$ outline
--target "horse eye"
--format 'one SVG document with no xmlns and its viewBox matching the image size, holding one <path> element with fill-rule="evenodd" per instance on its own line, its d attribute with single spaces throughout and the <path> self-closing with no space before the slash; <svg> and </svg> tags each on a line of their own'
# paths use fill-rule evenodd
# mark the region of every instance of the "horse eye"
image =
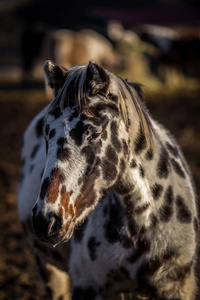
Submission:
<svg viewBox="0 0 200 300">
<path fill-rule="evenodd" d="M 90 136 L 88 139 L 88 140 L 93 141 L 97 141 L 101 134 L 102 133 L 94 133 L 91 135 Z"/>
</svg>

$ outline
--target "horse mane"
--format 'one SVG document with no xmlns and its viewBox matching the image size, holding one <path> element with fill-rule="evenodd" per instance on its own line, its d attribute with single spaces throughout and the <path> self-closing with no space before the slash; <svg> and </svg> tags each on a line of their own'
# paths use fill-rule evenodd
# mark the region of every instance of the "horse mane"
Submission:
<svg viewBox="0 0 200 300">
<path fill-rule="evenodd" d="M 76 66 L 69 69 L 68 70 L 64 84 L 62 88 L 57 96 L 51 103 L 49 109 L 53 109 L 59 105 L 63 109 L 67 107 L 76 105 L 76 107 L 79 112 L 82 111 L 89 117 L 95 117 L 89 106 L 88 95 L 88 88 L 89 84 L 86 77 L 87 65 L 79 65 L 81 66 Z M 142 132 L 144 135 L 148 144 L 153 148 L 153 136 L 157 137 L 153 127 L 150 118 L 149 113 L 145 105 L 145 98 L 140 84 L 133 83 L 116 76 L 111 77 L 116 81 L 119 91 L 120 96 L 119 101 L 122 117 L 126 126 L 129 127 L 130 123 L 130 117 L 128 113 L 128 109 L 129 105 L 133 105 L 139 118 Z M 108 98 L 103 97 L 104 101 L 112 101 Z"/>
<path fill-rule="evenodd" d="M 137 83 L 133 83 L 126 80 L 124 80 L 119 77 L 118 77 L 120 89 L 120 92 L 122 96 L 120 100 L 120 104 L 121 109 L 125 110 L 125 112 L 122 111 L 122 115 L 124 115 L 125 120 L 125 124 L 129 124 L 128 113 L 128 107 L 129 105 L 134 107 L 138 116 L 140 121 L 140 125 L 142 133 L 145 136 L 146 140 L 150 147 L 154 148 L 154 144 L 153 137 L 155 137 L 157 141 L 157 135 L 154 129 L 151 121 L 149 112 L 145 104 L 145 97 L 142 89 L 142 85 Z M 122 105 L 121 103 L 122 101 L 123 103 Z M 123 84 L 120 83 L 122 82 Z"/>
</svg>

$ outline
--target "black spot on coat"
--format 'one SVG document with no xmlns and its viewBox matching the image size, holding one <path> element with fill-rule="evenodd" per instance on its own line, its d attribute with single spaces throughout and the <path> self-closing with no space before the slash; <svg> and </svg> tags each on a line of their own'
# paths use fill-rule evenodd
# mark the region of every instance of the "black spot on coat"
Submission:
<svg viewBox="0 0 200 300">
<path fill-rule="evenodd" d="M 86 146 L 81 150 L 81 154 L 82 152 L 85 156 L 87 163 L 89 163 L 91 165 L 94 163 L 96 156 L 92 147 L 90 146 Z"/>
<path fill-rule="evenodd" d="M 128 145 L 124 139 L 122 140 L 123 150 L 123 151 L 126 157 L 128 154 Z"/>
<path fill-rule="evenodd" d="M 63 162 L 69 160 L 71 153 L 70 149 L 67 147 L 66 148 L 62 149 L 64 148 L 58 148 L 57 151 L 57 158 Z"/>
<path fill-rule="evenodd" d="M 75 109 L 75 110 L 71 116 L 69 117 L 69 121 L 70 123 L 73 119 L 78 117 L 79 113 L 77 109 Z"/>
<path fill-rule="evenodd" d="M 136 138 L 135 142 L 135 146 L 134 150 L 136 154 L 140 154 L 147 146 L 146 138 L 145 137 L 142 129 L 140 126 L 140 130 L 138 136 Z"/>
<path fill-rule="evenodd" d="M 168 222 L 172 216 L 173 214 L 173 204 L 174 200 L 172 186 L 170 185 L 166 191 L 164 197 L 164 203 L 162 207 L 161 207 L 159 211 L 160 215 L 160 220 L 164 222 Z"/>
<path fill-rule="evenodd" d="M 45 197 L 48 189 L 50 185 L 50 182 L 49 177 L 46 177 L 43 181 L 41 186 L 40 195 L 40 199 L 43 200 L 44 200 Z"/>
<path fill-rule="evenodd" d="M 115 165 L 118 163 L 118 157 L 114 149 L 111 145 L 108 145 L 106 149 L 106 154 L 105 152 L 106 158 L 110 163 L 111 163 Z"/>
<path fill-rule="evenodd" d="M 54 129 L 52 129 L 49 134 L 49 139 L 53 138 L 55 136 L 56 130 Z"/>
<path fill-rule="evenodd" d="M 38 150 L 39 150 L 40 144 L 36 144 L 38 145 L 35 145 L 31 153 L 31 158 L 32 160 L 35 156 Z"/>
<path fill-rule="evenodd" d="M 177 157 L 178 155 L 178 150 L 176 146 L 172 145 L 171 144 L 167 142 L 166 144 L 167 148 L 173 156 Z"/>
<path fill-rule="evenodd" d="M 152 149 L 149 149 L 146 153 L 145 158 L 148 160 L 152 160 L 153 158 L 153 153 Z"/>
<path fill-rule="evenodd" d="M 88 220 L 86 219 L 83 224 L 82 223 L 79 227 L 75 228 L 74 233 L 73 235 L 76 242 L 81 242 L 84 236 L 84 232 L 85 232 L 87 226 L 87 222 Z"/>
<path fill-rule="evenodd" d="M 185 174 L 182 169 L 180 165 L 179 164 L 175 159 L 171 158 L 171 160 L 172 166 L 174 170 L 176 173 L 177 174 L 182 178 L 185 178 Z"/>
<path fill-rule="evenodd" d="M 121 244 L 123 248 L 128 249 L 134 246 L 133 240 L 129 237 L 127 235 L 121 234 L 120 237 L 120 244 Z"/>
<path fill-rule="evenodd" d="M 51 172 L 50 177 L 52 181 L 55 177 L 59 176 L 58 177 L 59 181 L 61 183 L 63 183 L 65 179 L 65 175 L 64 174 L 59 167 L 55 167 Z"/>
<path fill-rule="evenodd" d="M 96 252 L 98 247 L 101 243 L 97 241 L 95 237 L 90 237 L 89 241 L 88 239 L 88 244 L 87 244 L 89 252 L 90 257 L 93 262 L 97 257 L 97 256 Z"/>
<path fill-rule="evenodd" d="M 88 126 L 89 125 L 84 125 L 82 121 L 78 121 L 75 128 L 72 129 L 69 133 L 70 137 L 74 140 L 77 146 L 81 146 L 82 145 L 82 141 L 83 133 L 87 130 Z"/>
<path fill-rule="evenodd" d="M 136 168 L 137 166 L 137 164 L 135 160 L 133 158 L 130 163 L 130 167 L 132 168 Z"/>
<path fill-rule="evenodd" d="M 58 145 L 63 148 L 66 143 L 67 143 L 67 139 L 63 137 L 62 137 L 58 139 L 57 142 Z"/>
<path fill-rule="evenodd" d="M 33 170 L 35 165 L 33 164 L 31 164 L 29 171 L 30 174 Z"/>
<path fill-rule="evenodd" d="M 103 178 L 107 181 L 114 181 L 112 180 L 116 179 L 117 175 L 117 170 L 115 166 L 106 159 L 103 159 L 102 162 L 102 168 Z"/>
<path fill-rule="evenodd" d="M 109 208 L 109 217 L 107 221 L 105 222 L 104 227 L 104 231 L 106 240 L 110 243 L 115 243 L 120 241 L 120 231 L 123 225 L 122 219 L 123 221 L 123 215 L 122 208 L 120 204 L 118 199 L 115 196 L 115 203 L 110 203 Z M 110 201 L 111 202 L 112 202 L 111 198 Z"/>
<path fill-rule="evenodd" d="M 135 186 L 133 183 L 127 182 L 125 181 L 123 182 L 120 180 L 116 182 L 115 188 L 116 192 L 122 195 L 128 194 L 134 190 Z"/>
<path fill-rule="evenodd" d="M 43 122 L 44 118 L 43 117 L 41 118 L 37 121 L 36 127 L 36 131 L 37 137 L 40 137 L 43 133 Z"/>
<path fill-rule="evenodd" d="M 199 222 L 197 218 L 195 217 L 193 221 L 195 233 L 198 234 L 199 230 Z"/>
<path fill-rule="evenodd" d="M 192 219 L 192 215 L 189 209 L 184 202 L 184 200 L 179 194 L 176 199 L 177 213 L 177 219 L 178 219 L 180 223 L 191 223 Z"/>
<path fill-rule="evenodd" d="M 161 150 L 159 161 L 157 167 L 157 174 L 159 177 L 160 178 L 165 178 L 165 179 L 167 178 L 169 173 L 170 167 L 168 159 L 168 155 L 167 151 L 163 148 Z"/>
<path fill-rule="evenodd" d="M 120 150 L 121 152 L 122 146 L 120 140 L 119 142 L 118 133 L 118 128 L 117 123 L 116 121 L 112 121 L 111 126 L 111 141 L 113 146 L 119 154 Z"/>
<path fill-rule="evenodd" d="M 46 138 L 48 136 L 50 127 L 48 123 L 45 128 L 45 132 Z"/>
<path fill-rule="evenodd" d="M 131 263 L 135 263 L 143 254 L 150 251 L 151 244 L 150 241 L 143 237 L 139 237 L 131 254 L 127 257 L 127 261 Z"/>
<path fill-rule="evenodd" d="M 144 169 L 140 164 L 139 168 L 139 171 L 141 178 L 144 178 L 145 174 Z"/>
<path fill-rule="evenodd" d="M 154 187 L 153 185 L 151 189 L 154 200 L 158 200 L 161 195 L 161 194 L 163 190 L 163 186 L 159 184 L 155 183 Z"/>
<path fill-rule="evenodd" d="M 50 115 L 54 116 L 55 119 L 59 118 L 61 115 L 62 114 L 61 109 L 58 105 L 57 107 L 56 107 L 49 112 Z"/>
</svg>

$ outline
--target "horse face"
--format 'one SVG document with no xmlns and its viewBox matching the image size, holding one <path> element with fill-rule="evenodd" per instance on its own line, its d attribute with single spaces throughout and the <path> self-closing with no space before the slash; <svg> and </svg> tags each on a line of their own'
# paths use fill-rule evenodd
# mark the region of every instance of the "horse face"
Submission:
<svg viewBox="0 0 200 300">
<path fill-rule="evenodd" d="M 85 111 L 79 112 L 75 106 L 70 106 L 63 109 L 58 105 L 52 108 L 45 117 L 43 129 L 46 145 L 47 156 L 45 169 L 43 175 L 39 196 L 36 204 L 33 209 L 33 227 L 35 232 L 40 238 L 53 244 L 66 241 L 70 238 L 76 225 L 84 220 L 95 207 L 103 196 L 106 190 L 115 184 L 121 171 L 124 167 L 124 162 L 127 157 L 127 151 L 123 151 L 127 146 L 125 146 L 126 133 L 123 133 L 123 143 L 120 137 L 120 130 L 125 131 L 125 126 L 120 117 L 119 109 L 117 101 L 105 101 L 104 96 L 92 95 L 90 89 L 90 96 L 88 100 L 88 107 L 91 113 L 89 117 Z"/>
</svg>

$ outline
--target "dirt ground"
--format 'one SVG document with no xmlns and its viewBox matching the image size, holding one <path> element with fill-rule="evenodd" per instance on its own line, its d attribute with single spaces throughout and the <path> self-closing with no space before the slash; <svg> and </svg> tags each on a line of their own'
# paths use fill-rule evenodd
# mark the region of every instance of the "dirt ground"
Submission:
<svg viewBox="0 0 200 300">
<path fill-rule="evenodd" d="M 36 269 L 34 261 L 25 239 L 18 221 L 17 202 L 17 188 L 19 173 L 21 144 L 23 132 L 32 118 L 47 102 L 43 86 L 36 86 L 28 89 L 15 85 L 5 85 L 0 84 L 0 120 L 1 124 L 0 129 L 0 299 L 5 300 L 29 300 L 46 299 L 44 292 L 39 282 L 35 269 Z M 152 115 L 169 129 L 170 129 L 180 144 L 188 162 L 193 175 L 197 190 L 197 198 L 199 204 L 200 188 L 200 88 L 190 90 L 188 87 L 179 88 L 168 91 L 167 86 L 154 93 L 148 91 L 148 85 L 145 90 L 148 95 L 148 100 L 147 105 Z M 0 46 L 1 62 L 3 62 L 1 51 L 5 50 Z M 200 279 L 200 266 L 197 274 Z"/>
</svg>

